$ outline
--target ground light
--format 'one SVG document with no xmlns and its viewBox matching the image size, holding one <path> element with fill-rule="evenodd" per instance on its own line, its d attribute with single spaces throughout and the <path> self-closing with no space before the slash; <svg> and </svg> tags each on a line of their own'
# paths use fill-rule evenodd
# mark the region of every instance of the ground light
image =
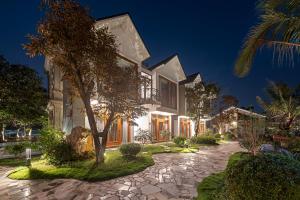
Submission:
<svg viewBox="0 0 300 200">
<path fill-rule="evenodd" d="M 31 148 L 26 148 L 26 164 L 27 166 L 31 166 Z"/>
</svg>

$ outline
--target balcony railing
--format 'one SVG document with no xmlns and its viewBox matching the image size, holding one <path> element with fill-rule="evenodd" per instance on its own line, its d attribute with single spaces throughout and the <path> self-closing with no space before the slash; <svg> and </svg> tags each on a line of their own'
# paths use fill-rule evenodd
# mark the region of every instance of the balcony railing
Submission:
<svg viewBox="0 0 300 200">
<path fill-rule="evenodd" d="M 143 104 L 158 104 L 162 103 L 160 101 L 160 93 L 158 89 L 150 88 L 141 88 L 141 100 Z"/>
</svg>

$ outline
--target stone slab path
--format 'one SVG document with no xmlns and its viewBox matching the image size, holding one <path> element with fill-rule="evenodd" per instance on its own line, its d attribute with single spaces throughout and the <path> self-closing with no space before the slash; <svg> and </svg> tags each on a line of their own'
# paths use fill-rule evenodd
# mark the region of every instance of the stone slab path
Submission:
<svg viewBox="0 0 300 200">
<path fill-rule="evenodd" d="M 196 188 L 198 183 L 205 177 L 212 173 L 217 172 L 224 169 L 227 163 L 228 157 L 233 153 L 241 150 L 237 142 L 232 142 L 223 144 L 218 146 L 202 147 L 199 152 L 195 153 L 167 154 L 160 154 L 154 155 L 155 165 L 148 168 L 142 172 L 136 174 L 102 182 L 88 182 L 70 179 L 42 180 L 27 180 L 21 181 L 11 180 L 5 177 L 5 174 L 10 168 L 0 168 L 0 200 L 11 199 L 15 200 L 20 199 L 37 199 L 90 200 L 94 199 L 109 200 L 116 200 L 120 199 L 129 200 L 162 200 L 169 199 L 173 200 L 186 199 L 193 199 L 197 194 Z"/>
</svg>

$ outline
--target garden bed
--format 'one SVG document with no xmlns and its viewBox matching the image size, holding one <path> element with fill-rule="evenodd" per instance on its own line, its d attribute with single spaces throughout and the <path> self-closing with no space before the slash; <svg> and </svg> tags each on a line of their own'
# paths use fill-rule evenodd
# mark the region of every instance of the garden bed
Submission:
<svg viewBox="0 0 300 200">
<path fill-rule="evenodd" d="M 196 153 L 199 149 L 199 145 L 193 145 L 188 148 L 177 147 L 174 143 L 162 143 L 160 144 L 154 144 L 144 145 L 141 152 L 136 159 L 129 160 L 122 157 L 121 153 L 117 150 L 107 150 L 105 157 L 105 162 L 99 166 L 95 166 L 95 160 L 93 159 L 81 161 L 75 161 L 65 165 L 59 166 L 55 166 L 50 164 L 45 160 L 38 157 L 32 158 L 32 167 L 25 167 L 25 159 L 7 159 L 0 161 L 0 165 L 5 166 L 19 166 L 7 176 L 12 179 L 22 180 L 33 179 L 45 179 L 68 178 L 91 181 L 99 181 L 111 179 L 136 173 L 142 171 L 148 167 L 154 165 L 154 162 L 152 158 L 152 154 L 163 153 Z"/>
</svg>

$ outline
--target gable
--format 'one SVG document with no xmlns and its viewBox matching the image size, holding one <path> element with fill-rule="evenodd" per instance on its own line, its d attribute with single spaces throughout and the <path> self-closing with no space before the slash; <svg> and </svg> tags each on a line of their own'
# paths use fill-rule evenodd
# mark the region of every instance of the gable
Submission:
<svg viewBox="0 0 300 200">
<path fill-rule="evenodd" d="M 129 15 L 130 14 L 121 14 L 123 15 L 115 16 L 98 20 L 95 24 L 96 28 L 107 27 L 108 27 L 109 32 L 115 36 L 116 37 L 116 41 L 119 46 L 118 50 L 121 55 L 132 60 L 137 62 L 141 62 L 145 60 L 150 57 L 149 51 L 148 51 L 141 38 L 134 24 Z"/>
<path fill-rule="evenodd" d="M 186 77 L 184 71 L 177 55 L 175 55 L 166 62 L 164 63 L 162 63 L 154 69 L 153 70 L 166 77 L 174 81 L 179 82 L 186 79 Z"/>
</svg>

